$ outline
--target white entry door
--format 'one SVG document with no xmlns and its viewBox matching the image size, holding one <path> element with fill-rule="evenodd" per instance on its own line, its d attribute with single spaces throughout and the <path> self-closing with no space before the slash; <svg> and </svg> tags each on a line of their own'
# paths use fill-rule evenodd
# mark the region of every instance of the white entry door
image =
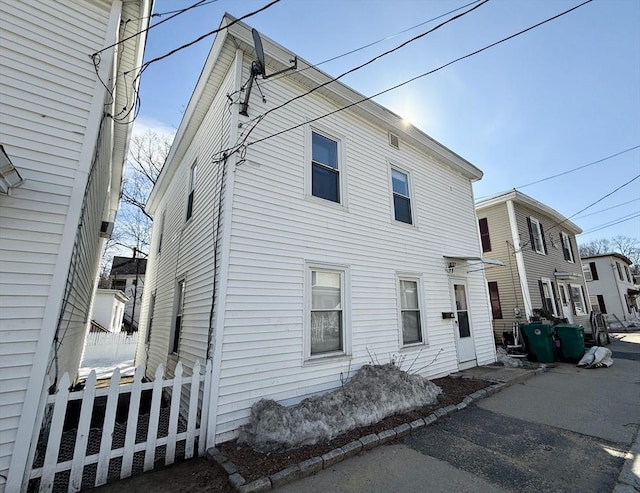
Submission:
<svg viewBox="0 0 640 493">
<path fill-rule="evenodd" d="M 562 313 L 563 317 L 567 319 L 569 323 L 573 323 L 573 315 L 572 308 L 570 304 L 570 299 L 568 289 L 566 285 L 561 283 L 558 283 L 560 294 L 562 309 Z"/>
<path fill-rule="evenodd" d="M 458 359 L 460 363 L 471 361 L 476 359 L 473 332 L 468 307 L 467 286 L 465 281 L 461 280 L 451 280 L 452 286 L 454 305 L 454 311 L 455 329 L 458 355 Z"/>
</svg>

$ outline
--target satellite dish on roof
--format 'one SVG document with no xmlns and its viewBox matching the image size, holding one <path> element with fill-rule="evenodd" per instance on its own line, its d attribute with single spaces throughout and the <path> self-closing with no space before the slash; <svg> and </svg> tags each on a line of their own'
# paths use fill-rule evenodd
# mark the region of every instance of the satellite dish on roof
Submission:
<svg viewBox="0 0 640 493">
<path fill-rule="evenodd" d="M 266 66 L 264 52 L 260 35 L 258 31 L 255 28 L 251 30 L 254 43 L 254 47 L 256 52 L 256 60 L 253 61 L 251 65 L 251 71 L 246 94 L 244 100 L 241 104 L 240 111 L 240 115 L 248 116 L 247 110 L 253 84 L 255 79 L 260 75 L 264 79 L 290 71 L 297 69 L 297 57 L 291 60 L 292 66 L 266 76 Z"/>
</svg>

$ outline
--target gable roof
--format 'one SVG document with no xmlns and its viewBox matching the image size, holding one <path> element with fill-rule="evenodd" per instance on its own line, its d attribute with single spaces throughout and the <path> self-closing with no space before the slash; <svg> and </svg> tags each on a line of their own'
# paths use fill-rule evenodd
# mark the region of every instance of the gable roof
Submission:
<svg viewBox="0 0 640 493">
<path fill-rule="evenodd" d="M 500 204 L 505 203 L 510 200 L 516 203 L 524 206 L 534 211 L 549 217 L 555 222 L 557 226 L 561 225 L 563 229 L 567 230 L 574 234 L 578 234 L 582 233 L 582 229 L 557 211 L 525 194 L 515 189 L 513 190 L 496 194 L 485 199 L 477 201 L 475 205 L 476 211 L 480 211 L 489 207 Z"/>
<path fill-rule="evenodd" d="M 134 259 L 129 257 L 114 256 L 110 275 L 114 276 L 121 275 L 136 275 L 136 261 L 137 259 L 137 265 L 138 275 L 144 275 L 146 271 L 146 267 L 147 259 L 141 258 Z"/>
<path fill-rule="evenodd" d="M 227 13 L 223 17 L 220 27 L 229 26 L 217 34 L 180 124 L 164 167 L 148 200 L 147 209 L 152 215 L 204 118 L 227 72 L 234 61 L 236 49 L 242 50 L 247 57 L 253 59 L 255 51 L 250 27 Z M 483 174 L 481 170 L 400 117 L 386 108 L 338 81 L 334 81 L 316 91 L 342 107 L 353 105 L 347 110 L 375 123 L 380 127 L 401 136 L 405 140 L 439 158 L 441 162 L 473 181 L 480 180 Z M 334 79 L 298 56 L 267 37 L 261 36 L 268 72 L 274 72 L 289 67 L 292 59 L 297 57 L 297 70 L 290 72 L 285 76 L 311 89 Z M 303 123 L 292 120 L 292 124 Z"/>
<path fill-rule="evenodd" d="M 581 256 L 581 259 L 587 260 L 588 259 L 592 259 L 606 257 L 615 257 L 621 260 L 627 264 L 632 265 L 633 263 L 629 258 L 622 254 L 618 252 L 607 252 L 609 253 L 598 254 L 586 256 Z"/>
</svg>

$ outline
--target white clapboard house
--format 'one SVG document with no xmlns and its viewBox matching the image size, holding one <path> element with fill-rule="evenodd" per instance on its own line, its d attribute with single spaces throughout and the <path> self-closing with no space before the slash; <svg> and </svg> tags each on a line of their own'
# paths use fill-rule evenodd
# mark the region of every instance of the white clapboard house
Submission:
<svg viewBox="0 0 640 493">
<path fill-rule="evenodd" d="M 330 80 L 330 77 L 267 38 L 262 39 L 267 76 L 294 67 L 265 80 L 260 66 L 253 63 L 264 101 L 254 82 L 248 90 L 252 63 L 257 59 L 251 28 L 239 21 L 218 33 L 176 135 L 168 159 L 148 202 L 148 210 L 156 218 L 147 272 L 136 364 L 144 364 L 149 378 L 161 363 L 171 370 L 179 360 L 187 369 L 210 358 L 213 363 L 213 382 L 209 401 L 208 444 L 233 438 L 239 426 L 247 422 L 252 404 L 262 397 L 288 404 L 337 387 L 366 362 L 388 363 L 391 359 L 426 376 L 439 376 L 496 360 L 492 326 L 471 183 L 481 178 L 480 170 L 390 111 L 336 81 L 267 115 L 248 133 L 257 116 Z M 228 14 L 222 21 L 223 26 L 234 21 Z"/>
<path fill-rule="evenodd" d="M 136 81 L 123 75 L 141 64 L 145 33 L 116 46 L 111 45 L 146 28 L 151 8 L 149 0 L 113 0 L 69 1 L 43 0 L 36 2 L 0 1 L 0 278 L 0 491 L 19 492 L 41 426 L 39 421 L 50 385 L 54 393 L 63 374 L 69 373 L 72 383 L 76 378 L 97 280 L 99 256 L 117 211 L 123 164 L 131 130 Z"/>
</svg>

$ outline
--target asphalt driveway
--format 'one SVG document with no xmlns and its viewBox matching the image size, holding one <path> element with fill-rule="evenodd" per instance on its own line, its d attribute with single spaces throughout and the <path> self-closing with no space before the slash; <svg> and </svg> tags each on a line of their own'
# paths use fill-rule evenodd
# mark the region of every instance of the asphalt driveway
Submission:
<svg viewBox="0 0 640 493">
<path fill-rule="evenodd" d="M 627 453 L 637 435 L 640 421 L 640 333 L 627 333 L 610 345 L 614 355 L 614 365 L 609 368 L 586 370 L 570 364 L 560 364 L 548 372 L 512 386 L 405 439 L 402 443 L 378 448 L 338 464 L 313 476 L 298 481 L 277 490 L 284 493 L 315 492 L 381 493 L 394 491 L 411 492 L 506 492 L 610 492 L 615 488 Z M 640 479 L 635 472 L 636 486 L 640 490 Z"/>
</svg>

